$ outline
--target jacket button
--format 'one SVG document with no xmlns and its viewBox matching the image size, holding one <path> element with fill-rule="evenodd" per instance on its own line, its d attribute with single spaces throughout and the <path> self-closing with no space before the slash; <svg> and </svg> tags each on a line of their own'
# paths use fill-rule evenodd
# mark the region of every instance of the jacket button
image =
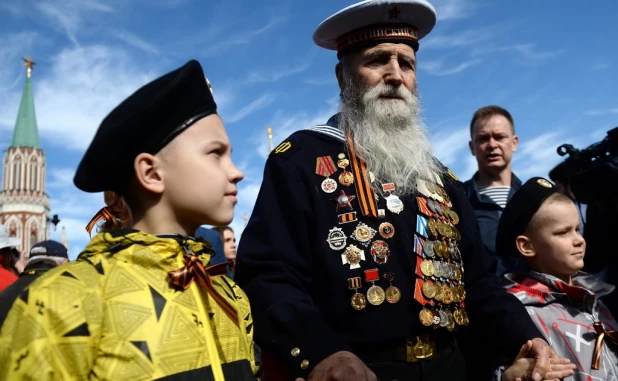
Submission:
<svg viewBox="0 0 618 381">
<path fill-rule="evenodd" d="M 302 361 L 300 366 L 301 366 L 302 369 L 306 369 L 309 365 L 309 361 L 305 359 L 305 360 Z"/>
<path fill-rule="evenodd" d="M 295 357 L 299 355 L 300 351 L 300 349 L 296 347 L 297 348 L 293 348 L 291 352 L 291 355 Z"/>
</svg>

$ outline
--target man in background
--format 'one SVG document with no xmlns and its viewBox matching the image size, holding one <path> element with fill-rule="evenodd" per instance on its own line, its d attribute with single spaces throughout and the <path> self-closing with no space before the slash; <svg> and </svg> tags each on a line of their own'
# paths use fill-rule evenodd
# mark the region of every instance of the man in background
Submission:
<svg viewBox="0 0 618 381">
<path fill-rule="evenodd" d="M 510 113 L 502 107 L 491 105 L 480 108 L 474 113 L 470 126 L 471 139 L 469 146 L 472 154 L 476 159 L 478 166 L 478 170 L 471 179 L 465 182 L 465 188 L 466 194 L 472 205 L 478 221 L 483 242 L 492 254 L 497 255 L 498 261 L 497 275 L 507 272 L 516 272 L 522 265 L 519 258 L 512 258 L 503 256 L 495 250 L 495 240 L 498 224 L 504 208 L 511 197 L 521 186 L 521 182 L 512 171 L 512 157 L 518 146 L 518 137 L 515 133 L 514 121 Z"/>
</svg>

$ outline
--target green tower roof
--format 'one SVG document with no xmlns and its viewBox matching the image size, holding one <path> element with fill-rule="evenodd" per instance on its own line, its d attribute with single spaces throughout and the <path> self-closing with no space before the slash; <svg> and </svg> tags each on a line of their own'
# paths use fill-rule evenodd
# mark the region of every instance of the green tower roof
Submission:
<svg viewBox="0 0 618 381">
<path fill-rule="evenodd" d="M 32 87 L 31 78 L 28 76 L 25 83 L 13 136 L 12 142 L 10 147 L 30 147 L 40 149 L 40 144 L 38 130 L 36 120 Z"/>
</svg>

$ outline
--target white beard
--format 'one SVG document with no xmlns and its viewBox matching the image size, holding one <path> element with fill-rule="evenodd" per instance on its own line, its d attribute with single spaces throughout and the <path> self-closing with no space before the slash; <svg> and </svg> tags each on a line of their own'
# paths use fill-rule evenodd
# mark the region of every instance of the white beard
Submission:
<svg viewBox="0 0 618 381">
<path fill-rule="evenodd" d="M 351 133 L 355 151 L 366 164 L 368 171 L 372 173 L 375 179 L 371 186 L 376 193 L 383 193 L 381 184 L 394 183 L 396 187 L 395 193 L 400 196 L 410 195 L 417 192 L 417 178 L 433 179 L 434 175 L 442 175 L 444 171 L 433 156 L 425 127 L 420 116 L 421 110 L 417 92 L 412 92 L 402 85 L 396 88 L 390 85 L 380 85 L 368 89 L 364 89 L 348 77 L 345 77 L 346 87 L 342 94 L 340 128 Z M 400 97 L 400 99 L 385 99 L 380 96 Z"/>
</svg>

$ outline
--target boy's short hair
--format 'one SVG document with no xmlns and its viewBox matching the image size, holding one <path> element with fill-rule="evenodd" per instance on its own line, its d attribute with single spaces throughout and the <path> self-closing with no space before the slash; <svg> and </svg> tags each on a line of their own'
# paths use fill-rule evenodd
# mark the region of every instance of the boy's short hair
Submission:
<svg viewBox="0 0 618 381">
<path fill-rule="evenodd" d="M 573 200 L 572 200 L 567 196 L 560 192 L 552 194 L 546 198 L 544 202 L 539 206 L 539 209 L 543 205 L 554 204 L 559 203 L 574 204 Z M 532 217 L 523 233 L 524 234 L 537 229 L 543 225 L 546 221 L 545 215 L 537 213 L 540 211 L 538 209 Z"/>
<path fill-rule="evenodd" d="M 560 193 L 556 187 L 546 179 L 539 177 L 535 177 L 530 179 L 512 196 L 504 210 L 499 222 L 496 240 L 496 251 L 498 255 L 505 256 L 517 256 L 519 252 L 516 246 L 516 238 L 524 233 L 533 217 L 543 203 L 551 197 L 558 200 L 561 196 L 572 202 L 572 201 Z"/>
<path fill-rule="evenodd" d="M 186 129 L 202 118 L 215 113 L 217 109 L 208 80 L 204 75 L 201 65 L 196 60 L 191 60 L 181 67 L 145 85 L 126 99 L 103 120 L 79 165 L 74 180 L 76 187 L 86 192 L 114 191 L 123 194 L 134 177 L 133 162 L 140 153 L 155 154 Z"/>
</svg>

